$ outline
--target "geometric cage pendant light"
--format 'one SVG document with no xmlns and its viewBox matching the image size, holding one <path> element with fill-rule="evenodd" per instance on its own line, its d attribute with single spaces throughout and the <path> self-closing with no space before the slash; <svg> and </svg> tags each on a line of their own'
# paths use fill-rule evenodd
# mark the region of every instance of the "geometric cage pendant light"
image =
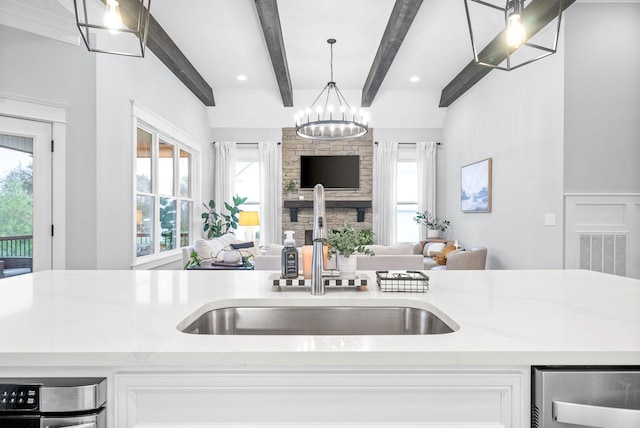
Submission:
<svg viewBox="0 0 640 428">
<path fill-rule="evenodd" d="M 74 7 L 77 26 L 88 51 L 136 57 L 144 57 L 147 40 L 150 16 L 150 8 L 151 0 L 74 0 Z M 127 13 L 121 14 L 121 8 L 125 8 Z"/>
<path fill-rule="evenodd" d="M 369 114 L 363 110 L 350 106 L 335 82 L 333 76 L 333 46 L 337 41 L 332 38 L 326 41 L 330 46 L 331 57 L 330 64 L 330 80 L 311 105 L 304 110 L 300 110 L 295 116 L 296 133 L 299 137 L 311 140 L 330 141 L 354 139 L 367 134 L 368 128 Z"/>
<path fill-rule="evenodd" d="M 559 0 L 557 12 L 555 8 L 550 11 L 554 15 L 546 22 L 550 22 L 555 19 L 557 23 L 555 27 L 551 42 L 546 45 L 542 43 L 534 43 L 530 40 L 545 27 L 552 27 L 545 25 L 541 26 L 539 22 L 541 18 L 539 11 L 531 12 L 525 5 L 525 0 L 499 0 L 500 5 L 481 0 L 464 0 L 468 26 L 474 56 L 474 60 L 477 64 L 506 71 L 510 71 L 551 55 L 556 52 L 560 33 L 562 13 L 564 9 L 563 0 Z M 473 20 L 469 2 L 473 3 L 476 9 L 484 9 L 485 13 L 500 13 L 504 18 L 503 24 L 495 30 L 501 32 L 492 43 L 481 51 L 477 48 L 473 30 L 485 20 Z"/>
</svg>

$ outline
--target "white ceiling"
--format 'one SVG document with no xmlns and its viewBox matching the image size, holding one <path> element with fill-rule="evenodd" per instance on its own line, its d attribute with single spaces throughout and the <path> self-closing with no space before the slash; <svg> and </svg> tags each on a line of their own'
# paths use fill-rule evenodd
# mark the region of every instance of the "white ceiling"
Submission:
<svg viewBox="0 0 640 428">
<path fill-rule="evenodd" d="M 334 49 L 334 78 L 342 90 L 362 90 L 394 4 L 395 0 L 278 0 L 278 8 L 293 89 L 321 89 L 330 77 L 328 37 L 338 39 Z M 277 85 L 253 0 L 153 0 L 151 7 L 152 14 L 212 87 L 224 89 L 243 88 L 277 90 Z M 383 84 L 383 89 L 408 89 L 441 90 L 472 58 L 463 2 L 451 0 L 425 0 Z M 239 73 L 247 76 L 246 82 L 239 82 L 236 78 Z M 422 79 L 416 83 L 409 82 L 409 78 L 415 75 Z"/>
<path fill-rule="evenodd" d="M 278 0 L 279 13 L 293 90 L 321 90 L 330 77 L 328 38 L 337 38 L 334 47 L 334 79 L 342 90 L 362 90 L 372 64 L 395 0 Z M 151 0 L 151 13 L 213 89 L 215 98 L 217 89 L 261 89 L 277 92 L 278 88 L 255 6 L 253 0 Z M 463 0 L 424 0 L 420 9 L 379 91 L 414 90 L 440 91 L 473 59 Z M 77 31 L 72 21 L 73 0 L 0 0 L 0 22 L 43 34 L 54 34 L 54 38 L 66 41 L 78 40 Z M 47 19 L 40 19 L 40 25 L 47 25 L 49 29 L 26 28 L 26 16 L 38 10 L 46 11 Z M 580 2 L 636 2 L 640 0 L 576 0 Z M 52 16 L 57 18 L 55 32 L 51 32 Z M 247 75 L 247 80 L 243 82 L 236 80 L 239 74 Z M 419 82 L 409 82 L 411 76 L 419 76 Z"/>
</svg>

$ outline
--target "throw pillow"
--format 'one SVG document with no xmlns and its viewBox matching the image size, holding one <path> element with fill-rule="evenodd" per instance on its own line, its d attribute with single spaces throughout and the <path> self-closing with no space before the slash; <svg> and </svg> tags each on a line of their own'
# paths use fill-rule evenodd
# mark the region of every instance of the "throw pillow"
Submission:
<svg viewBox="0 0 640 428">
<path fill-rule="evenodd" d="M 259 241 L 255 240 L 257 241 L 235 242 L 230 244 L 231 249 L 239 249 L 242 256 L 250 256 L 248 255 L 254 256 L 257 254 L 259 246 Z"/>
<path fill-rule="evenodd" d="M 448 245 L 444 247 L 444 248 L 436 257 L 436 262 L 440 265 L 445 265 L 446 263 L 447 257 L 451 252 L 455 251 L 455 247 L 452 245 Z"/>
<path fill-rule="evenodd" d="M 426 256 L 431 257 L 432 257 L 439 253 L 445 248 L 445 244 L 443 243 L 433 243 L 429 244 L 425 244 L 425 246 Z"/>
<path fill-rule="evenodd" d="M 208 260 L 212 259 L 213 255 L 213 250 L 209 243 L 209 241 L 204 239 L 198 239 L 194 242 L 193 247 L 194 251 L 197 253 L 199 258 L 204 260 Z"/>
</svg>

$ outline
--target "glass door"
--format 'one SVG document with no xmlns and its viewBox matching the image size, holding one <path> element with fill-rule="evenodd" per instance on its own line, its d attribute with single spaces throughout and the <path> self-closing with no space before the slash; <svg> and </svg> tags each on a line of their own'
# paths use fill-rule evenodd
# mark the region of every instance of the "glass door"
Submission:
<svg viewBox="0 0 640 428">
<path fill-rule="evenodd" d="M 51 125 L 47 123 L 19 119 L 0 116 L 0 259 L 2 270 L 0 278 L 42 270 L 51 269 L 52 263 L 52 227 Z"/>
</svg>

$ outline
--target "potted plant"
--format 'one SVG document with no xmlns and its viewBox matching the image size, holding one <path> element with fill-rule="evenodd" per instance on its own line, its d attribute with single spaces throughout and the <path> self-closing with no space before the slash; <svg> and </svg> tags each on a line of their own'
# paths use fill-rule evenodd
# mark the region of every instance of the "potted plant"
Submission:
<svg viewBox="0 0 640 428">
<path fill-rule="evenodd" d="M 427 230 L 427 238 L 439 238 L 439 232 L 445 232 L 450 225 L 450 221 L 442 219 L 440 219 L 433 214 L 426 210 L 423 213 L 417 212 L 415 218 L 414 216 L 414 221 L 419 224 L 425 226 Z"/>
<path fill-rule="evenodd" d="M 294 193 L 296 189 L 297 184 L 296 180 L 290 179 L 285 184 L 284 188 L 287 193 L 287 198 L 289 199 L 293 199 Z"/>
<path fill-rule="evenodd" d="M 239 206 L 246 202 L 247 198 L 245 197 L 240 197 L 236 195 L 232 198 L 233 206 L 226 202 L 224 204 L 228 213 L 220 213 L 216 211 L 215 201 L 210 200 L 208 206 L 203 203 L 204 206 L 208 211 L 202 214 L 204 232 L 207 232 L 207 238 L 211 239 L 215 237 L 219 237 L 227 233 L 231 230 L 237 229 L 239 220 L 238 215 L 241 210 Z"/>
<path fill-rule="evenodd" d="M 199 257 L 198 253 L 196 251 L 192 251 L 189 259 L 183 268 L 185 270 L 186 270 L 191 267 L 201 267 L 201 263 L 203 259 Z"/>
<path fill-rule="evenodd" d="M 329 247 L 328 257 L 330 258 L 337 253 L 338 260 L 338 268 L 342 277 L 347 278 L 355 278 L 356 262 L 355 257 L 350 257 L 356 252 L 370 256 L 374 256 L 374 252 L 369 249 L 365 248 L 365 245 L 369 245 L 373 243 L 373 232 L 369 229 L 364 229 L 358 232 L 349 223 L 345 222 L 341 228 L 334 230 L 329 230 L 327 236 L 327 243 Z"/>
</svg>

